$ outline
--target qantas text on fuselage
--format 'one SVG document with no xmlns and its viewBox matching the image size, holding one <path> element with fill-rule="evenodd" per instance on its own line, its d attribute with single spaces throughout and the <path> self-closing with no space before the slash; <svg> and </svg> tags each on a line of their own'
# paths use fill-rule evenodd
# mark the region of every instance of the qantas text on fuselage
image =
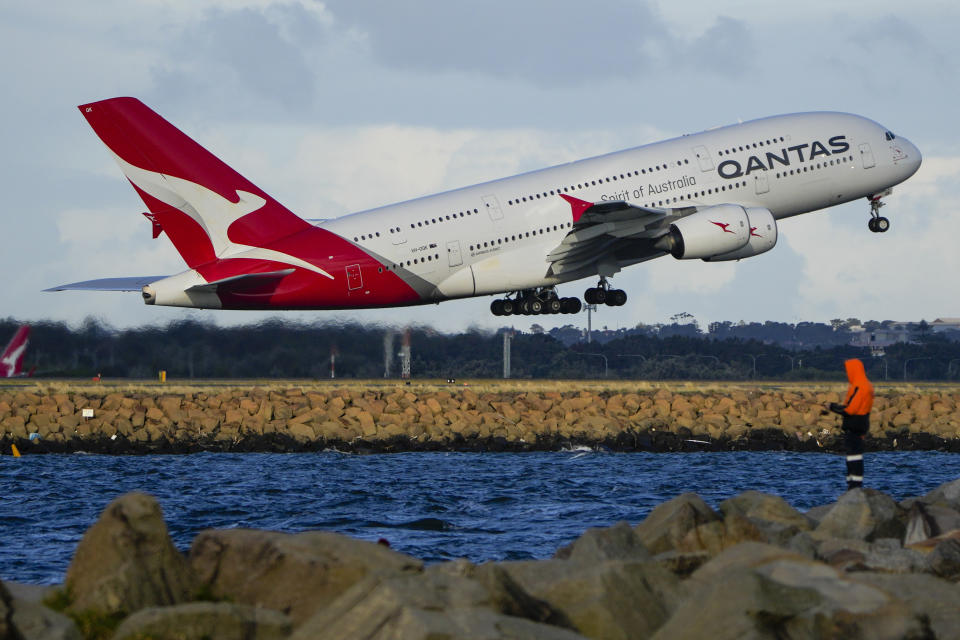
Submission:
<svg viewBox="0 0 960 640">
<path fill-rule="evenodd" d="M 869 230 L 883 233 L 890 221 L 880 215 L 881 198 L 919 169 L 922 154 L 911 142 L 866 117 L 830 112 L 788 114 L 741 123 L 328 220 L 310 221 L 300 218 L 135 98 L 114 98 L 79 107 L 144 202 L 154 236 L 166 233 L 186 263 L 187 270 L 168 276 L 128 276 L 79 282 L 50 289 L 140 291 L 148 304 L 225 309 L 331 309 L 405 306 L 498 293 L 490 308 L 497 315 L 577 312 L 583 307 L 579 296 L 561 296 L 557 287 L 584 278 L 598 279 L 582 296 L 587 303 L 617 306 L 626 303 L 626 292 L 611 287 L 609 279 L 626 267 L 669 254 L 677 259 L 738 260 L 759 255 L 776 246 L 779 220 L 861 198 L 869 201 Z"/>
</svg>

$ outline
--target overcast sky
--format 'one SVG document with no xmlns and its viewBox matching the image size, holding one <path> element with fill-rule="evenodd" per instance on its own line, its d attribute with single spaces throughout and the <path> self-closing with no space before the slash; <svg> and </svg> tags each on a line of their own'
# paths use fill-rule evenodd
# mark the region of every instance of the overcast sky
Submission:
<svg viewBox="0 0 960 640">
<path fill-rule="evenodd" d="M 221 1 L 183 0 L 67 2 L 0 4 L 0 60 L 5 116 L 2 121 L 3 241 L 0 316 L 80 322 L 91 315 L 120 328 L 193 317 L 228 324 L 255 322 L 267 314 L 146 307 L 137 293 L 40 292 L 56 284 L 108 276 L 173 274 L 186 268 L 165 236 L 152 241 L 143 205 L 76 108 L 78 104 L 119 95 L 137 96 L 302 217 L 326 218 L 738 121 L 785 112 L 834 109 L 868 116 L 916 143 L 925 156 L 921 171 L 887 198 L 891 230 L 885 234 L 868 233 L 866 200 L 783 221 L 778 246 L 769 253 L 737 263 L 711 264 L 665 258 L 624 270 L 612 282 L 631 296 L 626 307 L 600 309 L 593 324 L 613 328 L 668 321 L 677 312 L 691 312 L 703 326 L 714 320 L 827 321 L 832 318 L 917 320 L 960 315 L 960 206 L 960 141 L 958 137 L 960 5 L 936 1 L 692 2 L 487 0 L 481 4 L 437 0 Z M 505 320 L 490 315 L 489 297 L 409 309 L 281 314 L 290 319 L 432 324 L 445 331 L 501 326 Z M 510 318 L 516 328 L 586 322 L 586 315 Z M 560 286 L 560 295 L 581 295 L 592 279 Z"/>
</svg>

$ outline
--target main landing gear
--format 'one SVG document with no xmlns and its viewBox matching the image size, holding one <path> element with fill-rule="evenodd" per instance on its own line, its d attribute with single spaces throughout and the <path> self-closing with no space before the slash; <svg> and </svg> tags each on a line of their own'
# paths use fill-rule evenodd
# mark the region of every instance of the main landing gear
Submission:
<svg viewBox="0 0 960 640">
<path fill-rule="evenodd" d="M 534 289 L 518 292 L 512 297 L 494 300 L 491 304 L 491 312 L 496 316 L 555 314 L 571 314 L 580 312 L 582 308 L 582 303 L 577 297 L 559 298 L 553 287 Z"/>
<path fill-rule="evenodd" d="M 879 209 L 887 204 L 882 202 L 881 198 L 889 194 L 893 191 L 889 189 L 881 193 L 869 197 L 871 207 L 870 212 L 871 217 L 868 222 L 868 227 L 871 232 L 878 233 L 886 232 L 890 226 L 889 220 L 885 217 L 879 215 Z"/>
<path fill-rule="evenodd" d="M 611 289 L 605 278 L 601 277 L 597 287 L 586 289 L 584 296 L 584 300 L 589 304 L 605 304 L 608 306 L 623 306 L 627 300 L 627 295 L 625 291 L 617 289 Z"/>
</svg>

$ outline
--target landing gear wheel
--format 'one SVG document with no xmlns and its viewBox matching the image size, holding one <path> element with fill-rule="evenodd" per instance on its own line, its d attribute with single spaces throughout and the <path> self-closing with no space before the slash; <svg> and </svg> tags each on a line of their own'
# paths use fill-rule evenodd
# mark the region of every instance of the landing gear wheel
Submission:
<svg viewBox="0 0 960 640">
<path fill-rule="evenodd" d="M 505 299 L 501 301 L 503 303 L 502 307 L 503 311 L 503 315 L 507 316 L 515 314 L 517 311 L 517 307 L 514 301 L 509 299 Z"/>
<path fill-rule="evenodd" d="M 504 310 L 504 300 L 500 299 L 496 299 L 491 303 L 490 308 L 493 315 L 497 316 L 501 316 L 505 315 Z"/>
<path fill-rule="evenodd" d="M 582 304 L 579 298 L 570 297 L 561 299 L 562 308 L 560 312 L 567 314 L 572 314 L 579 313 L 582 308 Z"/>
<path fill-rule="evenodd" d="M 551 314 L 556 314 L 561 312 L 563 308 L 562 301 L 558 298 L 551 298 L 546 304 L 546 310 Z"/>
<path fill-rule="evenodd" d="M 609 306 L 622 306 L 626 303 L 627 295 L 623 290 L 614 289 L 607 291 L 606 304 Z"/>
<path fill-rule="evenodd" d="M 542 313 L 544 309 L 544 305 L 539 299 L 535 298 L 529 300 L 528 305 L 531 315 L 537 315 Z"/>
<path fill-rule="evenodd" d="M 890 223 L 888 219 L 879 215 L 879 211 L 885 204 L 881 199 L 891 193 L 892 189 L 887 189 L 881 193 L 875 194 L 867 197 L 870 203 L 870 212 L 871 218 L 868 222 L 868 227 L 872 232 L 881 233 L 885 232 L 889 229 Z"/>
<path fill-rule="evenodd" d="M 587 289 L 584 295 L 584 300 L 589 304 L 605 304 L 608 293 L 605 289 L 599 287 Z"/>
</svg>

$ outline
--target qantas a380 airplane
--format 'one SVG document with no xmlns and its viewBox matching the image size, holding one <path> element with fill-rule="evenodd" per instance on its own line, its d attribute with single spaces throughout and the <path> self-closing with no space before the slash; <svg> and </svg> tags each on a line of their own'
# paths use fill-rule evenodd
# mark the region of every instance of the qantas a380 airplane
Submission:
<svg viewBox="0 0 960 640">
<path fill-rule="evenodd" d="M 625 267 L 669 254 L 677 259 L 738 260 L 766 252 L 776 245 L 778 220 L 862 198 L 870 200 L 869 230 L 885 233 L 890 222 L 879 214 L 881 199 L 920 168 L 921 154 L 913 144 L 869 119 L 845 113 L 821 112 L 775 116 L 720 128 L 328 220 L 302 220 L 135 98 L 114 98 L 78 107 L 148 207 L 155 237 L 165 231 L 189 268 L 173 276 L 111 278 L 69 284 L 50 289 L 140 291 L 147 304 L 224 309 L 337 309 L 387 307 L 434 303 L 451 299 L 501 294 L 490 306 L 495 315 L 580 312 L 579 297 L 559 297 L 557 284 L 598 277 L 598 284 L 584 292 L 588 304 L 624 305 L 627 293 L 609 286 L 608 279 Z"/>
</svg>

